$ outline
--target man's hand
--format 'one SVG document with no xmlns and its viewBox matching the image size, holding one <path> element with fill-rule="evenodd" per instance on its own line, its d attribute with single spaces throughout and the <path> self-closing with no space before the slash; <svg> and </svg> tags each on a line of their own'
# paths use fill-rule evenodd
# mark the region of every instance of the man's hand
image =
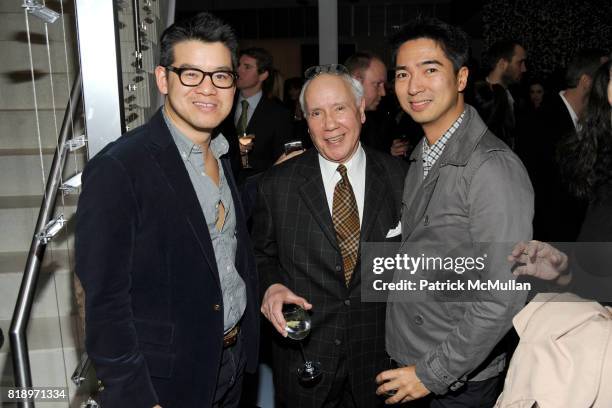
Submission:
<svg viewBox="0 0 612 408">
<path fill-rule="evenodd" d="M 277 165 L 283 162 L 299 155 L 300 155 L 306 151 L 305 149 L 301 149 L 299 150 L 295 150 L 291 152 L 288 154 L 284 153 L 280 156 L 279 157 L 273 165 Z"/>
<path fill-rule="evenodd" d="M 312 306 L 307 300 L 294 294 L 291 290 L 281 284 L 272 284 L 266 291 L 262 302 L 261 311 L 268 320 L 272 323 L 275 328 L 283 337 L 287 337 L 286 323 L 282 313 L 283 304 L 296 304 L 307 310 L 311 310 Z"/>
<path fill-rule="evenodd" d="M 381 373 L 376 377 L 376 381 L 379 386 L 376 391 L 376 395 L 384 395 L 387 391 L 396 390 L 394 395 L 385 400 L 385 404 L 391 404 L 402 403 L 422 398 L 431 393 L 419 379 L 416 374 L 416 366 L 409 366 L 385 371 Z"/>
<path fill-rule="evenodd" d="M 394 139 L 391 146 L 390 153 L 392 156 L 399 157 L 403 157 L 407 155 L 408 149 L 410 145 L 410 141 L 405 139 Z"/>
<path fill-rule="evenodd" d="M 542 242 L 533 240 L 528 242 L 520 242 L 516 244 L 508 258 L 510 262 L 518 263 L 522 265 L 516 267 L 513 272 L 514 276 L 526 275 L 545 280 L 556 280 L 559 285 L 567 285 L 570 279 L 566 272 L 568 265 L 568 258 L 566 254 L 558 250 L 549 244 Z"/>
</svg>

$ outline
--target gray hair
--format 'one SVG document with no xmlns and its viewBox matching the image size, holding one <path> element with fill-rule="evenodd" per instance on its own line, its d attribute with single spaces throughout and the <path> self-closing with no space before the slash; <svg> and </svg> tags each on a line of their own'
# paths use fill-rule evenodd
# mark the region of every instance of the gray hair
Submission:
<svg viewBox="0 0 612 408">
<path fill-rule="evenodd" d="M 363 100 L 363 96 L 364 92 L 362 84 L 356 79 L 346 73 L 323 73 L 322 75 L 332 75 L 337 76 L 343 79 L 349 86 L 355 98 L 356 105 L 359 106 Z M 299 100 L 300 106 L 305 115 L 307 115 L 305 101 L 305 93 L 307 88 L 314 78 L 315 79 L 318 75 L 307 80 L 304 84 L 302 88 L 299 96 Z"/>
</svg>

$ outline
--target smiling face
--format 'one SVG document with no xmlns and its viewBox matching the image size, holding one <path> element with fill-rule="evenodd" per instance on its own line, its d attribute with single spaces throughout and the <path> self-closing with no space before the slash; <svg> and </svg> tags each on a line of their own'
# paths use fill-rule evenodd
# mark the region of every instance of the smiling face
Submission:
<svg viewBox="0 0 612 408">
<path fill-rule="evenodd" d="M 357 105 L 354 95 L 349 84 L 338 75 L 322 74 L 313 79 L 307 86 L 304 97 L 306 112 L 306 118 L 311 138 L 319 153 L 328 160 L 339 163 L 345 163 L 352 157 L 359 145 L 359 138 L 361 127 L 365 120 L 365 104 L 363 98 L 360 105 Z"/>
<path fill-rule="evenodd" d="M 456 74 L 451 61 L 445 54 L 442 48 L 433 40 L 426 38 L 420 38 L 413 40 L 407 41 L 398 49 L 395 82 L 395 91 L 401 106 L 416 122 L 422 125 L 429 143 L 434 143 L 448 129 L 464 110 L 463 91 L 466 85 L 468 76 L 468 69 L 462 66 Z"/>
<path fill-rule="evenodd" d="M 212 83 L 210 76 L 206 76 L 201 84 L 195 87 L 183 86 L 177 74 L 159 66 L 155 70 L 157 86 L 160 92 L 166 96 L 164 107 L 166 113 L 175 126 L 196 144 L 208 143 L 213 129 L 218 126 L 229 113 L 232 107 L 235 88 L 223 89 L 216 88 Z M 207 43 L 196 40 L 187 40 L 175 44 L 173 48 L 174 59 L 172 66 L 180 68 L 185 67 L 197 68 L 203 71 L 210 72 L 220 70 L 232 71 L 232 62 L 230 50 L 221 42 Z"/>
</svg>

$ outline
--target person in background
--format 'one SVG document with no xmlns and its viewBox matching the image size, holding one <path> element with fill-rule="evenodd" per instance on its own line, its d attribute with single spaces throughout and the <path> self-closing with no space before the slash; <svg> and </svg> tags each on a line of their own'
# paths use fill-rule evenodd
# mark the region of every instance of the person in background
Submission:
<svg viewBox="0 0 612 408">
<path fill-rule="evenodd" d="M 221 132 L 228 136 L 230 144 L 230 154 L 233 169 L 240 184 L 250 176 L 266 170 L 274 164 L 284 151 L 284 143 L 291 139 L 292 132 L 291 115 L 279 101 L 264 96 L 264 84 L 274 73 L 273 58 L 267 50 L 255 47 L 242 50 L 239 55 L 237 87 L 238 91 L 232 111 L 223 123 Z M 249 144 L 240 144 L 238 138 L 244 134 L 256 136 Z M 245 169 L 247 161 L 249 166 Z"/>
<path fill-rule="evenodd" d="M 538 121 L 530 138 L 529 148 L 535 156 L 535 161 L 526 163 L 533 181 L 536 194 L 536 209 L 534 221 L 535 238 L 543 241 L 564 242 L 576 242 L 589 201 L 572 194 L 567 183 L 561 176 L 562 167 L 567 159 L 558 156 L 559 147 L 567 141 L 576 137 L 592 86 L 594 74 L 600 65 L 603 51 L 594 49 L 585 49 L 577 52 L 570 62 L 566 70 L 566 88 L 555 95 L 551 95 L 542 106 Z M 558 222 L 563 219 L 563 223 Z"/>
</svg>

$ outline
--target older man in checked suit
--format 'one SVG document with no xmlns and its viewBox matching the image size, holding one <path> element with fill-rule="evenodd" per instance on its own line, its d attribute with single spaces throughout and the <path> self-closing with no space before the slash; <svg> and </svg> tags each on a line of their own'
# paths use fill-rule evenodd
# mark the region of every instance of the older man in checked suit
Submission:
<svg viewBox="0 0 612 408">
<path fill-rule="evenodd" d="M 362 84 L 349 76 L 343 66 L 316 66 L 313 76 L 305 83 L 300 100 L 307 119 L 310 135 L 316 148 L 271 169 L 260 180 L 258 201 L 254 217 L 253 239 L 264 298 L 261 310 L 280 334 L 274 339 L 273 358 L 276 391 L 282 406 L 301 407 L 373 407 L 383 403 L 375 394 L 375 377 L 380 368 L 389 366 L 384 347 L 385 303 L 363 303 L 360 298 L 359 253 L 360 243 L 366 241 L 384 241 L 388 231 L 399 223 L 401 198 L 406 167 L 402 161 L 361 146 L 359 140 L 361 126 L 365 120 Z M 310 384 L 300 383 L 295 371 L 304 363 L 296 342 L 282 337 L 287 335 L 282 310 L 283 304 L 298 304 L 311 312 L 312 330 L 303 343 L 307 357 L 322 364 L 323 376 Z"/>
</svg>

